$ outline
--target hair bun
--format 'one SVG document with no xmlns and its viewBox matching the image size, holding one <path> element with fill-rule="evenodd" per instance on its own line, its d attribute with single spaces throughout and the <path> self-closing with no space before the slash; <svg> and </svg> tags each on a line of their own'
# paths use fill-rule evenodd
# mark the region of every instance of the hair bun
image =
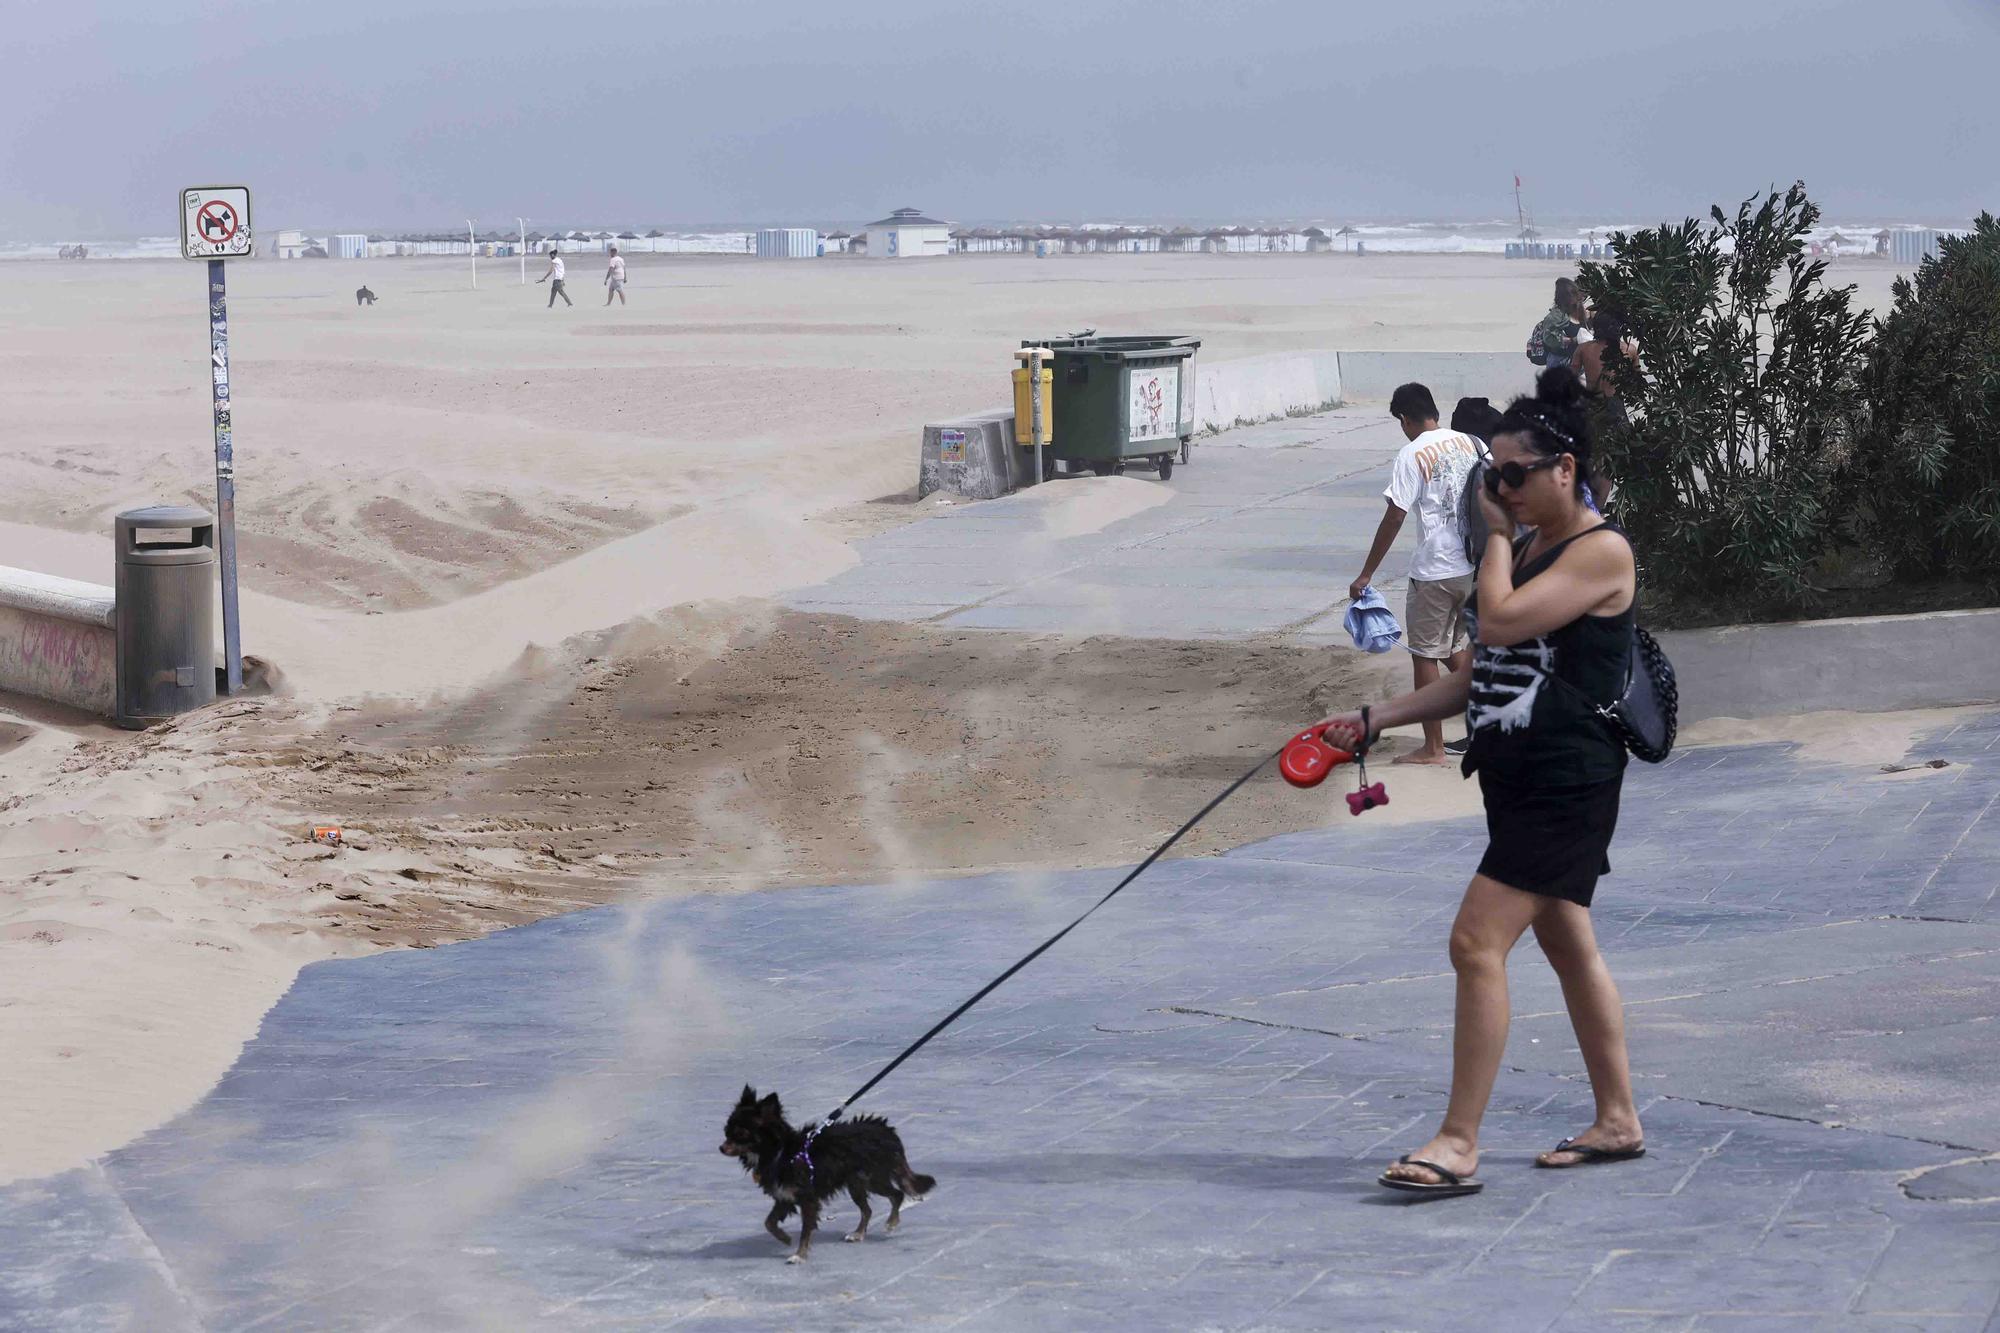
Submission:
<svg viewBox="0 0 2000 1333">
<path fill-rule="evenodd" d="M 1566 366 L 1552 366 L 1543 370 L 1536 378 L 1536 397 L 1544 404 L 1559 410 L 1568 410 L 1580 405 L 1585 395 L 1580 378 L 1575 371 Z"/>
</svg>

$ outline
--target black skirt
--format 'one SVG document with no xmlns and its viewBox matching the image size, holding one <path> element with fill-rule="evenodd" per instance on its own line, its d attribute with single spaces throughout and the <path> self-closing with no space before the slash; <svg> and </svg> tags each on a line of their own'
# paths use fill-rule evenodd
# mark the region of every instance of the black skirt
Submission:
<svg viewBox="0 0 2000 1333">
<path fill-rule="evenodd" d="M 1623 773 L 1603 782 L 1581 786 L 1539 786 L 1516 782 L 1483 767 L 1478 774 L 1487 817 L 1489 844 L 1478 868 L 1480 874 L 1513 888 L 1590 906 L 1598 878 L 1611 870 L 1607 854 L 1617 820 Z"/>
</svg>

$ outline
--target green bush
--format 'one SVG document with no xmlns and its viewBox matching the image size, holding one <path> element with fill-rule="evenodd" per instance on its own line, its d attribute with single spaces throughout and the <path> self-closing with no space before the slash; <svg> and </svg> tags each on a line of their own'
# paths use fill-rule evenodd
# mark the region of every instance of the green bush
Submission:
<svg viewBox="0 0 2000 1333">
<path fill-rule="evenodd" d="M 1674 600 L 1702 598 L 1783 610 L 1810 604 L 1809 566 L 1828 546 L 1837 472 L 1846 459 L 1862 417 L 1859 374 L 1869 315 L 1851 308 L 1852 288 L 1828 288 L 1823 261 L 1808 261 L 1806 234 L 1820 216 L 1801 185 L 1740 204 L 1733 220 L 1714 207 L 1710 220 L 1613 235 L 1614 260 L 1584 265 L 1579 280 L 1590 303 L 1623 313 L 1640 350 L 1636 365 L 1609 348 L 1605 359 L 1630 419 L 1605 422 L 1601 447 L 1618 489 L 1616 512 L 1632 536 L 1649 588 Z"/>
<path fill-rule="evenodd" d="M 1923 261 L 1914 278 L 1896 281 L 1892 310 L 1877 325 L 1863 374 L 1871 412 L 1864 447 L 1856 451 L 1845 476 L 1861 545 L 1885 558 L 1899 581 L 1963 580 L 2000 590 L 2000 225 L 1990 213 L 1980 215 L 1970 236 L 1943 240 L 1939 256 Z"/>
</svg>

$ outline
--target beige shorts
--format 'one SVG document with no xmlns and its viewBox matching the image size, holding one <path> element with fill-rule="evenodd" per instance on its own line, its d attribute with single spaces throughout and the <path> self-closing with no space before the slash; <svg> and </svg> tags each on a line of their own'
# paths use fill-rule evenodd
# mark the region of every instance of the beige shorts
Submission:
<svg viewBox="0 0 2000 1333">
<path fill-rule="evenodd" d="M 1475 574 L 1435 581 L 1409 580 L 1405 620 L 1405 645 L 1414 656 L 1442 661 L 1472 646 L 1465 626 L 1464 609 L 1475 587 Z"/>
</svg>

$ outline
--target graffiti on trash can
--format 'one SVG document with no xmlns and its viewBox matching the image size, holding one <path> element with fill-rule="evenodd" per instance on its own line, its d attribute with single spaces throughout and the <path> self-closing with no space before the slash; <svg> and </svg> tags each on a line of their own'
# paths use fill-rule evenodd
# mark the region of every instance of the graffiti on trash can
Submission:
<svg viewBox="0 0 2000 1333">
<path fill-rule="evenodd" d="M 1130 386 L 1128 441 L 1138 441 L 1178 435 L 1178 414 L 1180 402 L 1180 366 L 1136 368 L 1131 371 Z"/>
</svg>

